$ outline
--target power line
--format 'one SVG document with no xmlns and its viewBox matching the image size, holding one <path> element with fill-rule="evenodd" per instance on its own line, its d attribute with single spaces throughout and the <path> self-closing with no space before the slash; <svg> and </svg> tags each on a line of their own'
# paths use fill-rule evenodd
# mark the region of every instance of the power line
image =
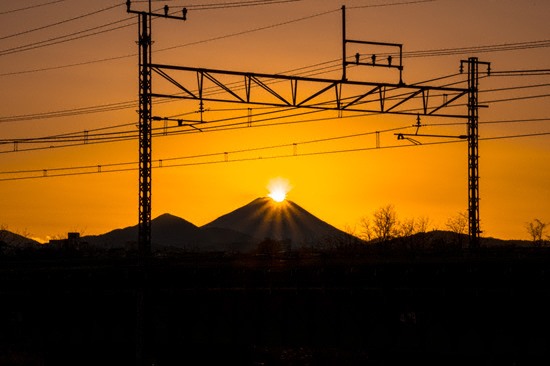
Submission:
<svg viewBox="0 0 550 366">
<path fill-rule="evenodd" d="M 398 131 L 412 127 L 410 126 L 405 126 L 403 127 L 394 128 L 378 131 L 361 133 L 311 140 L 303 141 L 298 143 L 282 144 L 253 148 L 234 150 L 227 152 L 212 153 L 189 156 L 163 159 L 163 161 L 169 161 L 189 159 L 209 157 L 227 154 L 235 154 L 258 151 L 275 149 L 280 148 L 324 142 L 351 138 L 370 135 L 377 133 L 385 133 Z M 44 169 L 23 170 L 13 171 L 8 171 L 0 172 L 0 174 L 10 174 L 33 173 L 42 172 L 46 170 L 50 172 L 56 171 L 77 170 L 92 168 L 95 168 L 99 165 L 85 165 L 87 166 L 67 167 Z M 136 162 L 126 162 L 122 163 L 102 164 L 98 166 L 106 167 L 121 166 L 125 165 L 136 164 Z"/>
<path fill-rule="evenodd" d="M 397 6 L 404 5 L 413 5 L 422 3 L 426 3 L 438 1 L 439 0 L 417 0 L 415 1 L 397 2 L 393 3 L 379 4 L 368 5 L 354 6 L 350 6 L 349 9 L 372 8 L 379 7 Z"/>
<path fill-rule="evenodd" d="M 336 10 L 331 10 L 314 14 L 307 16 L 286 21 L 265 26 L 259 27 L 237 32 L 196 41 L 173 46 L 159 49 L 155 50 L 155 52 L 161 52 L 189 46 L 201 44 L 213 41 L 220 40 L 242 35 L 256 32 L 260 31 L 274 28 L 310 19 L 321 16 L 340 11 L 340 9 L 334 9 Z"/>
<path fill-rule="evenodd" d="M 3 15 L 18 12 L 22 11 L 27 10 L 33 9 L 50 5 L 58 3 L 65 1 L 66 0 L 55 0 L 46 3 L 28 6 L 21 8 L 19 8 L 2 12 L 0 12 L 0 15 Z"/>
<path fill-rule="evenodd" d="M 92 30 L 102 28 L 127 20 L 129 19 L 123 19 L 125 20 L 110 23 L 99 26 L 75 33 L 73 33 L 46 40 L 12 48 L 3 50 L 0 50 L 0 55 L 8 55 L 36 49 L 67 42 L 81 39 L 96 35 L 103 34 L 115 30 L 121 29 L 133 25 L 131 24 L 125 25 L 105 30 L 74 37 L 74 35 L 88 32 Z M 101 11 L 109 10 L 115 7 L 123 5 L 121 4 L 112 7 L 103 9 L 99 11 L 83 15 L 75 18 L 26 31 L 0 38 L 0 40 L 36 31 L 42 29 L 61 24 L 65 22 L 70 21 L 94 14 L 96 14 Z M 251 30 L 237 33 L 238 34 L 222 36 L 222 38 L 214 37 L 216 38 L 185 44 L 184 46 L 198 44 L 213 40 L 226 38 L 246 33 L 253 32 L 278 26 L 310 18 L 308 17 L 304 17 L 306 18 L 283 23 Z M 276 2 L 269 2 L 268 4 L 283 2 L 289 2 L 302 1 L 300 0 L 279 0 Z M 157 50 L 154 52 L 160 52 L 183 46 L 177 46 Z M 266 5 L 266 3 L 262 1 L 256 5 Z"/>
<path fill-rule="evenodd" d="M 543 84 L 523 85 L 517 86 L 501 88 L 489 89 L 480 90 L 479 93 L 493 92 L 498 91 L 505 91 L 516 90 L 533 88 L 546 87 L 550 86 L 550 83 L 547 83 Z"/>
<path fill-rule="evenodd" d="M 533 99 L 543 98 L 550 97 L 550 94 L 541 94 L 539 95 L 535 95 L 518 97 L 508 98 L 493 100 L 484 101 L 484 103 L 495 103 L 504 102 L 515 101 Z"/>
<path fill-rule="evenodd" d="M 81 144 L 88 144 L 95 141 L 104 142 L 117 142 L 135 138 L 135 130 L 98 134 L 90 134 L 93 130 L 88 131 L 81 131 L 35 138 L 24 138 L 18 139 L 0 140 L 1 144 L 14 144 L 59 143 L 65 143 L 77 141 L 84 141 Z M 231 124 L 225 124 L 221 126 L 207 126 L 209 125 L 236 120 L 243 120 L 249 118 L 249 115 L 240 115 L 240 116 L 225 118 L 207 122 L 201 123 L 199 128 L 203 133 L 212 130 L 228 129 L 234 127 L 248 126 L 251 122 L 238 122 Z M 289 109 L 277 109 L 277 110 L 254 115 L 256 127 L 265 126 L 270 126 L 280 124 L 288 124 L 289 122 L 285 122 L 274 124 L 264 124 L 267 122 L 284 118 L 297 117 L 322 111 L 311 111 L 296 113 L 289 115 L 258 119 L 258 117 L 264 116 L 272 114 L 286 113 Z M 487 103 L 545 97 L 549 95 L 541 95 L 511 98 L 499 100 L 488 101 Z M 181 134 L 178 131 L 172 132 L 165 128 L 155 128 L 154 130 L 159 131 L 164 130 L 164 135 Z M 103 128 L 94 130 L 103 130 L 116 128 L 122 126 L 126 126 L 135 125 L 135 122 L 126 124 Z M 334 117 L 315 119 L 312 121 L 317 121 L 334 119 Z M 15 151 L 25 151 L 41 149 L 41 148 L 28 149 L 14 150 Z M 291 122 L 292 123 L 304 123 L 312 120 L 304 121 Z M 59 147 L 75 146 L 80 144 L 73 144 L 71 145 L 64 145 Z M 534 87 L 543 86 L 546 84 L 541 84 L 527 87 Z M 176 115 L 168 118 L 178 117 L 181 115 Z M 515 89 L 513 88 L 504 88 L 504 90 Z M 441 125 L 452 125 L 448 123 Z M 499 91 L 503 89 L 493 89 Z M 191 114 L 196 112 L 185 113 Z M 7 151 L 2 153 L 13 152 Z"/>
<path fill-rule="evenodd" d="M 403 57 L 427 57 L 460 54 L 475 52 L 492 52 L 508 50 L 517 50 L 544 47 L 550 47 L 550 40 L 541 40 L 537 41 L 530 41 L 514 43 L 454 48 L 448 48 L 427 50 L 409 51 L 403 53 Z M 197 41 L 156 50 L 155 52 L 160 52 L 174 49 L 232 37 L 272 28 L 296 22 L 331 13 L 340 11 L 336 9 L 284 22 L 238 32 Z M 122 56 L 78 63 L 23 71 L 13 72 L 0 74 L 2 76 L 17 75 L 27 73 L 45 71 L 68 67 L 74 67 L 99 62 L 103 62 L 136 56 L 132 55 Z M 413 1 L 409 2 L 371 5 L 361 6 L 364 7 L 402 5 L 433 1 L 437 0 L 424 0 L 422 1 Z"/>
<path fill-rule="evenodd" d="M 0 123 L 15 122 L 19 122 L 29 120 L 53 118 L 66 117 L 94 113 L 107 112 L 131 108 L 135 108 L 136 100 L 128 101 L 91 106 L 48 112 L 31 114 L 0 117 Z M 549 83 L 544 84 L 524 85 L 503 88 L 483 90 L 482 93 L 532 88 L 546 87 L 550 85 Z M 547 97 L 549 94 L 542 94 L 538 95 L 518 97 L 486 101 L 486 103 L 496 103 L 505 101 L 509 101 Z M 444 79 L 456 76 L 461 74 L 452 74 L 413 84 L 418 85 L 431 81 Z M 303 70 L 309 67 L 325 64 L 330 62 L 317 64 L 289 71 L 291 72 L 297 70 Z M 309 71 L 309 75 L 321 72 L 322 68 Z M 174 101 L 168 100 L 158 100 L 154 103 L 169 103 Z M 446 86 L 459 84 L 465 81 L 445 84 Z M 399 95 L 391 97 L 398 100 Z"/>
<path fill-rule="evenodd" d="M 0 37 L 0 40 L 2 40 L 22 35 L 45 29 L 63 24 L 76 20 L 82 19 L 86 17 L 98 14 L 102 12 L 107 11 L 121 6 L 125 4 L 120 3 L 120 4 L 115 5 L 97 10 L 92 12 L 80 15 L 79 16 L 63 20 L 58 22 L 35 28 L 5 36 Z"/>
<path fill-rule="evenodd" d="M 220 9 L 237 8 L 248 7 L 261 6 L 302 1 L 303 0 L 254 0 L 250 1 L 246 1 L 223 3 L 200 4 L 188 5 L 184 6 L 189 10 L 197 11 L 206 10 L 213 10 Z"/>
<path fill-rule="evenodd" d="M 105 104 L 99 105 L 68 109 L 57 111 L 39 113 L 31 114 L 0 117 L 0 123 L 15 122 L 38 119 L 62 117 L 73 116 L 82 114 L 97 113 L 131 108 L 135 107 L 137 100 L 131 100 L 133 101 L 128 101 Z M 298 73 L 295 75 L 306 75 L 310 76 L 323 71 L 327 71 L 327 68 L 317 68 L 310 71 L 304 71 L 318 66 L 330 64 L 339 61 L 337 60 L 331 60 L 307 66 L 285 71 L 282 73 L 293 73 L 297 71 L 303 71 L 302 73 Z M 161 101 L 157 100 L 154 104 L 174 102 L 171 100 Z"/>
<path fill-rule="evenodd" d="M 73 67 L 84 66 L 92 64 L 118 60 L 132 57 L 138 54 L 131 54 L 129 55 L 124 55 L 94 60 L 86 61 L 76 63 L 54 66 L 41 68 L 28 70 L 17 71 L 13 72 L 1 73 L 0 77 L 5 76 L 12 76 L 33 73 L 63 69 L 69 68 Z"/>
<path fill-rule="evenodd" d="M 479 125 L 486 124 L 497 124 L 520 123 L 543 122 L 550 121 L 550 116 L 545 118 L 536 118 L 522 119 L 504 120 L 482 121 L 478 122 Z M 466 124 L 463 122 L 452 122 L 450 123 L 432 123 L 422 124 L 421 127 L 431 127 L 452 126 L 463 126 Z"/>
<path fill-rule="evenodd" d="M 87 32 L 90 30 L 86 30 L 67 35 L 51 38 L 52 39 L 37 42 L 4 50 L 0 50 L 0 56 L 3 56 L 27 51 L 45 47 L 64 43 L 85 38 L 125 28 L 132 25 L 130 24 L 123 25 L 108 29 L 85 34 L 82 34 Z M 98 29 L 108 25 L 96 27 L 90 29 Z M 119 23 L 126 20 L 114 22 L 109 24 Z M 77 36 L 73 36 L 76 34 L 80 34 L 82 35 Z"/>
<path fill-rule="evenodd" d="M 419 144 L 401 145 L 395 145 L 371 147 L 319 151 L 313 152 L 299 153 L 295 151 L 290 153 L 275 155 L 233 159 L 227 159 L 228 154 L 235 154 L 239 152 L 223 152 L 203 155 L 195 157 L 210 156 L 222 156 L 224 159 L 201 162 L 182 163 L 166 165 L 163 163 L 166 161 L 189 159 L 194 157 L 182 157 L 155 160 L 156 166 L 153 166 L 154 169 L 165 168 L 189 166 L 206 165 L 262 160 L 267 160 L 284 158 L 314 156 L 323 155 L 370 151 L 375 150 L 383 150 L 412 147 L 439 145 L 457 143 L 466 143 L 462 140 L 451 140 L 449 141 L 442 141 Z M 25 174 L 23 172 L 43 173 L 42 175 L 34 176 L 0 178 L 0 181 L 10 181 L 36 179 L 41 178 L 60 177 L 95 174 L 134 171 L 138 169 L 136 167 L 109 169 L 104 169 L 109 167 L 135 165 L 138 162 L 129 162 L 127 163 L 119 163 L 91 165 L 79 167 L 70 167 L 49 169 L 22 171 L 0 172 L 0 174 Z M 550 132 L 540 132 L 542 133 L 523 134 L 488 137 L 478 139 L 485 141 L 545 136 L 550 135 Z M 61 173 L 57 174 L 50 174 L 54 171 L 66 171 L 71 170 L 86 169 L 94 169 L 94 171 Z M 288 144 L 284 146 L 294 146 L 295 144 L 290 145 Z M 260 150 L 258 147 L 255 151 Z M 266 149 L 272 148 L 268 146 Z"/>
<path fill-rule="evenodd" d="M 525 69 L 523 70 L 513 70 L 495 71 L 491 71 L 492 75 L 497 76 L 533 76 L 550 75 L 550 69 Z"/>
<path fill-rule="evenodd" d="M 487 45 L 453 48 L 446 48 L 427 50 L 408 51 L 403 53 L 404 58 L 426 57 L 443 56 L 473 53 L 481 53 L 496 52 L 520 50 L 539 48 L 545 48 L 550 47 L 550 39 L 545 40 L 529 41 L 522 42 Z"/>
<path fill-rule="evenodd" d="M 123 109 L 134 108 L 137 101 L 133 100 L 134 101 L 127 101 L 91 106 L 48 112 L 37 113 L 33 114 L 19 115 L 0 117 L 0 123 L 15 122 L 30 120 L 52 118 L 73 116 L 77 115 L 104 112 L 119 110 Z M 331 60 L 295 69 L 284 71 L 285 74 L 294 73 L 297 71 L 303 71 L 300 73 L 296 73 L 297 76 L 314 76 L 320 73 L 324 73 L 328 70 L 336 70 L 340 68 L 339 65 L 317 68 L 307 71 L 307 69 L 323 65 L 331 64 L 339 60 Z M 432 81 L 445 79 L 461 74 L 453 74 L 440 77 L 434 79 L 423 81 L 413 84 L 414 85 L 418 85 Z M 164 100 L 166 101 L 156 100 L 154 104 L 163 103 L 168 103 L 175 102 L 172 100 Z M 462 83 L 465 81 L 459 81 L 459 82 L 443 85 L 448 86 Z M 238 82 L 227 84 L 227 86 L 241 84 Z M 208 93 L 205 95 L 213 95 L 212 93 Z"/>
</svg>

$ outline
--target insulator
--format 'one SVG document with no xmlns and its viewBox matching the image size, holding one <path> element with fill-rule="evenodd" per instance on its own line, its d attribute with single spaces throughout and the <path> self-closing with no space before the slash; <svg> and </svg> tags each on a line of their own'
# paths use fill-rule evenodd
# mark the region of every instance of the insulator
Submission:
<svg viewBox="0 0 550 366">
<path fill-rule="evenodd" d="M 182 14 L 183 20 L 187 20 L 187 8 L 183 8 L 182 10 Z"/>
<path fill-rule="evenodd" d="M 167 6 L 166 4 L 164 7 L 164 12 L 165 16 L 168 16 L 169 8 L 168 4 Z"/>
<path fill-rule="evenodd" d="M 388 61 L 388 66 L 392 66 L 392 57 L 390 54 L 387 59 Z"/>
<path fill-rule="evenodd" d="M 373 67 L 376 63 L 376 56 L 374 53 L 371 57 L 372 61 L 372 62 Z"/>
<path fill-rule="evenodd" d="M 355 57 L 356 64 L 359 64 L 360 55 L 361 54 L 357 53 L 356 52 Z"/>
</svg>

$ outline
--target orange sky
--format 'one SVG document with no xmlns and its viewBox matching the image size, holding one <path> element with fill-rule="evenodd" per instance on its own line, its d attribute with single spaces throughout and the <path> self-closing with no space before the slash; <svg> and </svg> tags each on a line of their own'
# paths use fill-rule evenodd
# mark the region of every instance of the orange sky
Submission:
<svg viewBox="0 0 550 366">
<path fill-rule="evenodd" d="M 326 154 L 331 151 L 376 147 L 375 131 L 415 124 L 415 117 L 391 115 L 358 116 L 325 112 L 311 116 L 281 118 L 270 122 L 297 122 L 283 125 L 157 137 L 153 142 L 153 158 L 167 162 L 170 158 L 223 153 L 210 158 L 178 160 L 173 164 L 194 163 L 190 165 L 153 170 L 153 217 L 169 212 L 200 226 L 269 192 L 266 187 L 273 177 L 284 177 L 293 187 L 287 197 L 337 228 L 356 227 L 362 217 L 387 204 L 394 204 L 400 218 L 429 217 L 433 228 L 445 229 L 446 220 L 467 208 L 467 146 L 463 143 L 426 145 L 431 139 L 416 147 L 396 139 L 392 132 L 380 134 L 380 147 L 401 146 L 397 148 Z M 396 1 L 392 0 L 360 1 L 307 0 L 266 5 L 209 10 L 189 9 L 188 22 L 160 19 L 153 21 L 154 51 L 153 62 L 178 65 L 275 74 L 326 62 L 333 67 L 316 76 L 339 80 L 338 61 L 341 57 L 341 6 L 346 4 L 348 38 L 404 44 L 404 52 L 463 48 L 532 42 L 515 50 L 465 53 L 453 52 L 445 56 L 405 57 L 403 82 L 410 84 L 457 73 L 460 60 L 472 56 L 491 62 L 493 71 L 550 69 L 550 29 L 547 22 L 550 6 L 549 1 L 475 0 Z M 6 141 L 121 126 L 96 132 L 132 131 L 137 120 L 137 28 L 135 16 L 129 16 L 122 1 L 103 0 L 85 1 L 26 0 L 0 3 L 0 140 Z M 137 140 L 28 151 L 23 150 L 46 145 L 17 144 L 0 144 L 0 225 L 41 239 L 75 230 L 96 235 L 116 228 L 137 224 L 137 171 L 106 173 L 109 164 L 138 161 L 138 146 Z M 535 218 L 550 222 L 550 135 L 533 137 L 480 141 L 480 194 L 481 228 L 486 236 L 528 239 L 525 223 Z M 533 76 L 494 76 L 480 80 L 480 100 L 490 106 L 480 110 L 480 138 L 550 132 L 550 74 Z M 80 36 L 83 30 L 127 19 L 106 28 L 129 25 L 117 30 L 22 52 L 20 47 L 67 35 Z M 247 105 L 206 103 L 203 118 L 208 121 L 247 115 Z M 168 116 L 187 113 L 190 119 L 199 119 L 197 101 L 155 104 L 153 115 Z M 54 175 L 53 168 L 69 168 L 102 165 L 101 173 L 22 180 L 1 180 L 32 175 Z M 45 113 L 78 109 L 131 101 L 126 108 L 96 113 L 72 113 L 66 117 L 44 118 Z M 380 70 L 365 68 L 349 72 L 348 79 L 397 82 L 396 75 Z M 466 134 L 465 126 L 423 127 L 425 134 Z M 184 6 L 184 1 L 154 1 L 154 8 Z M 289 145 L 283 148 L 240 153 L 232 152 L 276 145 Z M 303 142 L 356 134 L 362 136 L 307 144 Z M 425 117 L 422 124 L 462 122 Z M 466 79 L 456 77 L 429 84 L 437 85 Z M 107 8 L 111 9 L 71 21 L 64 21 Z M 482 123 L 525 119 L 524 123 Z M 193 5 L 229 2 L 193 1 Z M 294 153 L 298 156 L 267 159 Z M 96 168 L 67 172 L 93 172 Z M 264 111 L 254 106 L 253 115 Z M 11 122 L 11 116 L 25 116 Z M 31 170 L 37 173 L 9 173 Z"/>
</svg>

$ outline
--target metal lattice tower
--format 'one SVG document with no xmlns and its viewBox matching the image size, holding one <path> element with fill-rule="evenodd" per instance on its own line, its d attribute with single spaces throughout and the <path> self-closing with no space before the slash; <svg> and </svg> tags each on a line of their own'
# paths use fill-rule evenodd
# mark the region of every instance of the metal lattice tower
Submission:
<svg viewBox="0 0 550 366">
<path fill-rule="evenodd" d="M 126 4 L 128 13 L 138 14 L 139 76 L 139 209 L 138 242 L 139 269 L 138 286 L 136 293 L 136 307 L 137 313 L 136 330 L 136 365 L 141 366 L 151 366 L 151 329 L 149 303 L 149 285 L 147 277 L 147 269 L 151 252 L 151 220 L 152 166 L 152 50 L 151 20 L 153 16 L 160 17 L 186 20 L 187 9 L 184 8 L 181 16 L 169 15 L 169 6 L 164 6 L 164 13 L 160 14 L 153 12 L 151 8 L 151 0 L 148 1 L 148 11 L 137 11 L 131 9 L 131 1 L 127 0 Z"/>
<path fill-rule="evenodd" d="M 151 175 L 152 163 L 152 127 L 151 123 L 152 103 L 151 97 L 152 89 L 151 56 L 151 40 L 150 27 L 151 17 L 149 13 L 143 12 L 139 14 L 139 82 L 139 196 L 139 213 L 138 242 L 140 258 L 149 256 L 151 249 L 151 203 L 152 179 Z"/>
<path fill-rule="evenodd" d="M 471 57 L 467 60 L 461 60 L 461 72 L 465 62 L 468 67 L 468 162 L 468 207 L 469 229 L 469 247 L 473 249 L 479 247 L 479 241 L 481 232 L 480 225 L 479 200 L 479 146 L 478 141 L 479 133 L 478 129 L 479 113 L 478 95 L 479 79 L 479 64 L 487 65 L 488 69 L 488 74 L 490 74 L 490 63 L 486 62 L 480 62 L 477 57 Z"/>
<path fill-rule="evenodd" d="M 164 6 L 164 13 L 156 13 L 151 10 L 151 0 L 148 1 L 148 11 L 137 11 L 131 9 L 131 1 L 127 0 L 126 3 L 128 13 L 138 14 L 139 18 L 138 42 L 139 48 L 139 158 L 139 213 L 138 236 L 138 250 L 140 259 L 143 260 L 151 255 L 151 227 L 152 159 L 152 49 L 151 21 L 152 17 L 160 17 L 181 20 L 186 20 L 187 9 L 183 7 L 181 15 L 170 15 L 168 6 Z"/>
</svg>

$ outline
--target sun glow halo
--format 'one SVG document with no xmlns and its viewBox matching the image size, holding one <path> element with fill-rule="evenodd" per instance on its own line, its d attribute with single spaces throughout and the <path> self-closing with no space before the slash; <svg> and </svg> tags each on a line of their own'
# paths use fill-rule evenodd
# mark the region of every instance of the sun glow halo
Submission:
<svg viewBox="0 0 550 366">
<path fill-rule="evenodd" d="M 277 191 L 270 192 L 268 196 L 272 198 L 273 200 L 277 202 L 281 202 L 285 200 L 286 196 L 286 192 L 279 190 L 275 190 Z"/>
<path fill-rule="evenodd" d="M 270 193 L 267 195 L 271 198 L 276 202 L 282 202 L 286 199 L 286 195 L 291 188 L 289 181 L 283 178 L 275 178 L 270 181 L 267 187 Z"/>
</svg>

